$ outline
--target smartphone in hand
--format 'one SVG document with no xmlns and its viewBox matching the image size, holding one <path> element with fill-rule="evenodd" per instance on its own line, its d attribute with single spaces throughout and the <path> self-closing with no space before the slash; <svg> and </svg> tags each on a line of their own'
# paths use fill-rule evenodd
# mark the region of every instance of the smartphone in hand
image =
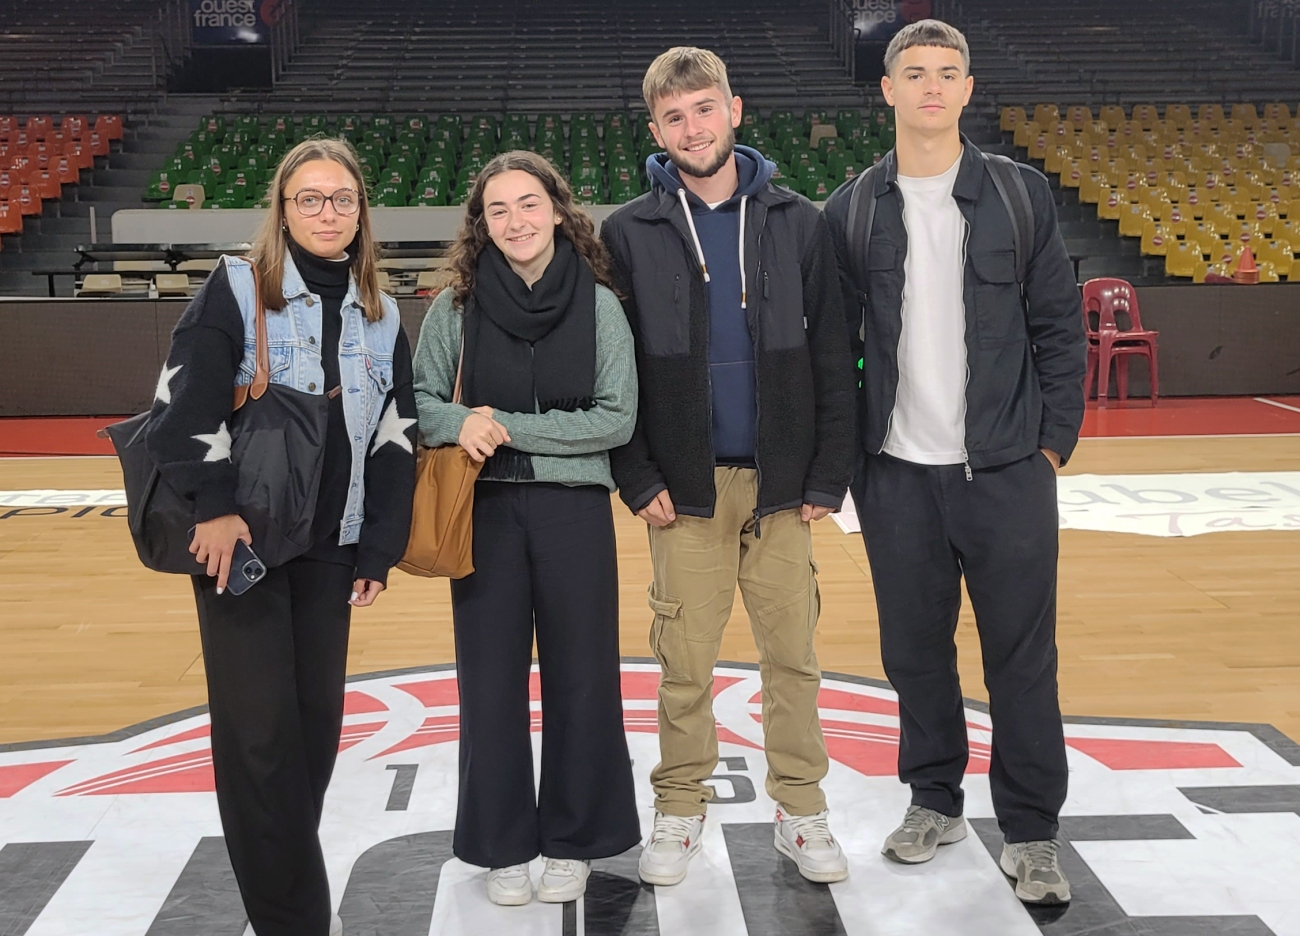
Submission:
<svg viewBox="0 0 1300 936">
<path fill-rule="evenodd" d="M 237 596 L 244 593 L 266 575 L 266 567 L 248 544 L 241 539 L 236 541 L 231 561 L 226 590 Z M 195 527 L 191 527 L 188 532 L 191 542 L 194 536 Z"/>
<path fill-rule="evenodd" d="M 266 574 L 267 569 L 248 544 L 237 539 L 234 550 L 226 589 L 236 596 L 241 595 L 263 578 Z"/>
</svg>

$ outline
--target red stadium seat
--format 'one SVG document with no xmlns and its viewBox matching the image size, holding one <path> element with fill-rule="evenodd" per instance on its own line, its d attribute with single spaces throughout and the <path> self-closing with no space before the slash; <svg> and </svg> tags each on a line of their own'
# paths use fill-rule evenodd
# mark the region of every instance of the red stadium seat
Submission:
<svg viewBox="0 0 1300 936">
<path fill-rule="evenodd" d="M 123 138 L 123 129 L 121 116 L 101 113 L 97 118 L 94 125 L 94 130 L 102 135 L 105 140 L 119 140 Z"/>
<path fill-rule="evenodd" d="M 0 201 L 7 201 L 10 197 L 11 189 L 18 184 L 17 175 L 15 171 L 8 169 L 0 169 Z"/>
<path fill-rule="evenodd" d="M 72 140 L 65 147 L 65 152 L 79 170 L 94 168 L 94 155 L 88 140 Z"/>
<path fill-rule="evenodd" d="M 12 134 L 18 130 L 18 123 L 14 117 L 10 115 L 0 115 L 0 139 L 8 138 Z"/>
<path fill-rule="evenodd" d="M 53 131 L 53 121 L 49 116 L 43 115 L 38 116 L 32 116 L 28 118 L 25 124 L 25 129 L 30 139 L 42 139 L 49 133 Z"/>
<path fill-rule="evenodd" d="M 61 185 L 79 185 L 79 171 L 71 156 L 61 154 L 53 165 L 53 170 Z"/>
<path fill-rule="evenodd" d="M 60 128 L 68 139 L 79 139 L 88 133 L 90 129 L 90 125 L 85 115 L 68 115 L 63 117 Z"/>
<path fill-rule="evenodd" d="M 1127 400 L 1128 381 L 1127 358 L 1136 355 L 1147 357 L 1149 365 L 1151 402 L 1154 406 L 1158 400 L 1157 331 L 1142 329 L 1136 293 L 1129 282 L 1115 278 L 1095 278 L 1083 285 L 1083 312 L 1089 335 L 1089 345 L 1085 389 L 1090 394 L 1094 373 L 1097 380 L 1097 397 L 1101 408 L 1106 406 L 1109 388 L 1109 370 L 1112 359 L 1116 361 L 1116 381 L 1119 401 Z M 1117 321 L 1116 311 L 1128 314 L 1130 321 L 1128 329 L 1121 329 Z M 1093 329 L 1090 318 L 1094 312 L 1098 317 L 1097 327 Z"/>
<path fill-rule="evenodd" d="M 27 184 L 20 184 L 13 189 L 11 201 L 17 201 L 22 216 L 41 216 L 43 208 L 40 196 Z"/>
<path fill-rule="evenodd" d="M 48 169 L 38 169 L 30 175 L 29 187 L 43 200 L 57 200 L 61 198 L 61 185 L 57 176 Z"/>
<path fill-rule="evenodd" d="M 108 156 L 110 151 L 109 139 L 103 132 L 97 129 L 91 132 L 88 140 L 91 152 L 95 156 Z"/>
<path fill-rule="evenodd" d="M 16 234 L 21 233 L 23 229 L 22 215 L 18 203 L 0 199 L 0 234 Z"/>
</svg>

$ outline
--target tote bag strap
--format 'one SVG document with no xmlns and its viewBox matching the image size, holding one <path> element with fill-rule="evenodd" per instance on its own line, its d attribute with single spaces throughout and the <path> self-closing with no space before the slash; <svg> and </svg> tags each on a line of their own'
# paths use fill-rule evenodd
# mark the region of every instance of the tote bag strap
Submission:
<svg viewBox="0 0 1300 936">
<path fill-rule="evenodd" d="M 256 370 L 251 384 L 234 387 L 233 411 L 239 410 L 250 397 L 255 400 L 260 399 L 266 391 L 269 384 L 269 344 L 267 334 L 266 315 L 260 287 L 260 281 L 255 264 L 252 268 L 256 296 L 255 303 L 255 352 Z"/>
<path fill-rule="evenodd" d="M 451 402 L 455 404 L 460 404 L 462 399 L 462 384 L 464 351 L 465 340 L 463 330 L 462 332 L 457 370 L 454 384 L 453 397 Z"/>
</svg>

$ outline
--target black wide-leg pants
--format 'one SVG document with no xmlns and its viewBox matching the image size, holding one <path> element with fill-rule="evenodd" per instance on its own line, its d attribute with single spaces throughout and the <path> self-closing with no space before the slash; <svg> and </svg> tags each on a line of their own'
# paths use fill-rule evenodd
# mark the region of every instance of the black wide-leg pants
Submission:
<svg viewBox="0 0 1300 936">
<path fill-rule="evenodd" d="M 327 936 L 332 903 L 317 829 L 340 741 L 353 577 L 349 566 L 299 558 L 275 569 L 241 596 L 215 593 L 215 577 L 193 577 L 208 688 L 213 762 L 218 804 L 228 851 L 245 906 L 257 936 Z"/>
<path fill-rule="evenodd" d="M 1055 641 L 1058 522 L 1055 472 L 1045 456 L 1037 452 L 1019 461 L 975 472 L 967 482 L 964 466 L 920 466 L 885 455 L 869 456 L 853 487 L 878 601 L 883 667 L 899 697 L 901 726 L 899 777 L 912 788 L 912 802 L 950 816 L 963 814 L 962 781 L 969 753 L 954 639 L 961 599 L 960 584 L 964 575 L 977 623 L 993 728 L 990 780 L 994 809 L 1007 842 L 1053 839 L 1067 788 L 1067 766 L 1057 688 L 1057 653 Z"/>
<path fill-rule="evenodd" d="M 624 732 L 620 689 L 617 561 L 610 495 L 603 487 L 481 481 L 476 485 L 473 515 L 473 574 L 451 583 L 460 700 L 459 795 L 453 846 L 457 858 L 482 867 L 501 867 L 528 862 L 539 854 L 554 858 L 593 859 L 620 854 L 641 840 L 630 761 Z M 534 785 L 528 682 L 535 633 L 541 681 L 542 725 L 540 787 Z"/>
</svg>

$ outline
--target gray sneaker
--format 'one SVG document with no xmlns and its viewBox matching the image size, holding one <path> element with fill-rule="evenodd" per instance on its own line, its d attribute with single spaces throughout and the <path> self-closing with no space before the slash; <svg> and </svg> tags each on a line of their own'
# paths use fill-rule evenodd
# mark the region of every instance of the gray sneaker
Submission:
<svg viewBox="0 0 1300 936">
<path fill-rule="evenodd" d="M 1046 904 L 1056 904 L 1069 902 L 1071 897 L 1069 884 L 1059 865 L 1056 842 L 1051 840 L 1019 843 L 1004 843 L 999 865 L 1004 874 L 1016 881 L 1015 893 L 1020 900 L 1027 903 Z"/>
<path fill-rule="evenodd" d="M 908 807 L 902 824 L 886 838 L 881 854 L 897 862 L 909 864 L 921 863 L 931 860 L 935 855 L 939 845 L 951 844 L 963 840 L 967 834 L 967 827 L 962 816 L 950 817 L 928 808 L 913 805 Z"/>
</svg>

